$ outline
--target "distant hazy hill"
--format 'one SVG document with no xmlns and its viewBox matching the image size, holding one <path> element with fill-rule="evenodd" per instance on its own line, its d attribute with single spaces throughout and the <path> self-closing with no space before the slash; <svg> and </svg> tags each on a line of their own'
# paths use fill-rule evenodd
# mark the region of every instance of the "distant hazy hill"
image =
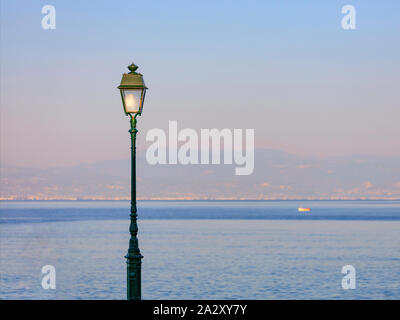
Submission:
<svg viewBox="0 0 400 320">
<path fill-rule="evenodd" d="M 400 157 L 356 156 L 334 157 L 323 159 L 300 157 L 280 151 L 265 149 L 257 149 L 255 153 L 255 170 L 251 176 L 235 176 L 234 172 L 235 165 L 148 165 L 143 154 L 139 154 L 137 167 L 138 173 L 137 193 L 140 199 L 164 199 L 175 198 L 184 199 L 331 199 L 400 199 Z M 108 161 L 63 168 L 38 169 L 32 168 L 15 168 L 5 167 L 1 168 L 0 198 L 5 199 L 128 199 L 130 184 L 130 161 L 128 160 Z"/>
</svg>

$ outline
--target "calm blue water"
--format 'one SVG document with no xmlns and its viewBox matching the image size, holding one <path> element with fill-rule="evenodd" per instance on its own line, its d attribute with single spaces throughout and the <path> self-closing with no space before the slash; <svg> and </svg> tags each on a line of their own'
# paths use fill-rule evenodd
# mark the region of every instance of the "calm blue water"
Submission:
<svg viewBox="0 0 400 320">
<path fill-rule="evenodd" d="M 143 255 L 143 299 L 400 299 L 400 201 L 395 201 L 139 201 L 140 247 Z M 52 202 L 4 201 L 0 203 L 0 268 L 1 274 L 0 299 L 125 299 L 125 256 L 129 238 L 129 201 L 56 201 Z M 41 267 L 52 264 L 56 269 L 56 290 L 44 290 L 41 286 Z M 356 268 L 356 290 L 342 290 L 341 267 L 350 264 Z M 311 212 L 297 213 L 298 206 L 311 207 Z"/>
</svg>

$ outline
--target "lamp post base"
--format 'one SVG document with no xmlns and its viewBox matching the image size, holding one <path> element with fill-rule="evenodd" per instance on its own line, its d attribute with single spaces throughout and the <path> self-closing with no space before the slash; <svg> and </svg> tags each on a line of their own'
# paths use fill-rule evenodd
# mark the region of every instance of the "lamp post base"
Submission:
<svg viewBox="0 0 400 320">
<path fill-rule="evenodd" d="M 129 255 L 129 253 L 124 257 L 128 260 L 126 261 L 127 265 L 127 300 L 141 300 L 141 259 L 144 257 L 141 255 Z"/>
</svg>

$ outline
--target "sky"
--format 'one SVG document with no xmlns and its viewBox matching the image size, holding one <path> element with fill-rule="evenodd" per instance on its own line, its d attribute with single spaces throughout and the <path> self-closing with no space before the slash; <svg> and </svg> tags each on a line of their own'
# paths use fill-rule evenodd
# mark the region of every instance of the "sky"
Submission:
<svg viewBox="0 0 400 320">
<path fill-rule="evenodd" d="M 395 1 L 97 1 L 39 1 L 1 0 L 1 97 L 0 160 L 3 167 L 47 168 L 76 166 L 85 163 L 129 159 L 129 122 L 123 111 L 117 87 L 126 68 L 132 61 L 137 64 L 149 88 L 142 116 L 138 120 L 138 150 L 144 151 L 149 143 L 145 141 L 145 133 L 152 128 L 167 129 L 169 120 L 177 120 L 179 128 L 244 128 L 255 128 L 255 148 L 267 148 L 287 152 L 297 156 L 328 157 L 354 155 L 364 155 L 393 157 L 400 155 L 400 42 L 400 2 Z M 341 26 L 341 7 L 351 3 L 356 9 L 356 30 L 343 30 Z M 41 29 L 42 6 L 50 4 L 56 8 L 56 30 Z"/>
</svg>

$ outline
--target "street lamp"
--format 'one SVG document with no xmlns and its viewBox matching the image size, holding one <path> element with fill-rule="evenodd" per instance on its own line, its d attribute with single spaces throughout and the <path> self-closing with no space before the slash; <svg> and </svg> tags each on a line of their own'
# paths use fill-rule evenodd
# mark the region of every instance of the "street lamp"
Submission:
<svg viewBox="0 0 400 320">
<path fill-rule="evenodd" d="M 141 300 L 141 260 L 143 257 L 140 252 L 139 248 L 137 235 L 138 231 L 137 220 L 136 195 L 136 135 L 138 130 L 136 128 L 136 117 L 142 113 L 143 106 L 145 95 L 147 88 L 144 83 L 143 76 L 139 73 L 135 73 L 138 67 L 133 63 L 127 67 L 131 72 L 123 74 L 121 82 L 118 88 L 120 91 L 125 114 L 129 115 L 131 128 L 129 131 L 131 135 L 131 202 L 130 225 L 130 238 L 128 252 L 125 257 L 127 260 L 127 300 Z"/>
</svg>

